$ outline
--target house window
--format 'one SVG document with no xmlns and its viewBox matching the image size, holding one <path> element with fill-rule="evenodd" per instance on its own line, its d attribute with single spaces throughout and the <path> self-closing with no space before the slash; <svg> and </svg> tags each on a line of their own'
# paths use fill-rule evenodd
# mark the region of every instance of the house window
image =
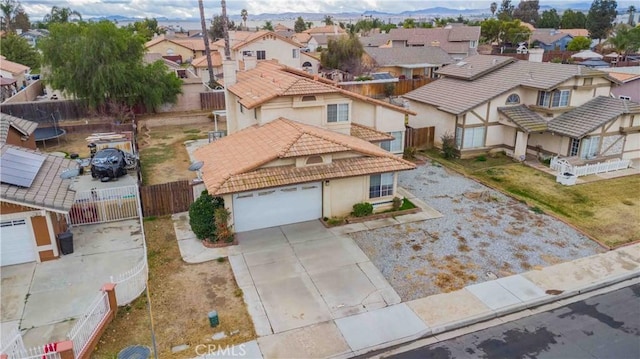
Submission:
<svg viewBox="0 0 640 359">
<path fill-rule="evenodd" d="M 582 140 L 582 148 L 580 153 L 580 157 L 584 159 L 588 159 L 595 158 L 598 154 L 599 147 L 600 143 L 600 136 L 591 136 L 593 137 L 586 138 Z"/>
<path fill-rule="evenodd" d="M 245 57 L 251 57 L 253 56 L 253 52 L 251 51 L 244 51 L 242 53 L 244 58 Z"/>
<path fill-rule="evenodd" d="M 621 95 L 620 94 L 619 99 L 627 100 L 630 100 L 630 97 L 628 96 Z"/>
<path fill-rule="evenodd" d="M 485 127 L 478 127 L 468 128 L 456 127 L 456 144 L 457 148 L 462 149 L 466 149 L 484 147 L 484 143 Z"/>
<path fill-rule="evenodd" d="M 580 139 L 577 139 L 571 138 L 570 143 L 569 156 L 577 156 L 578 154 L 579 149 L 580 145 Z"/>
<path fill-rule="evenodd" d="M 369 198 L 378 198 L 393 195 L 393 186 L 394 178 L 393 173 L 384 173 L 370 176 L 370 189 Z"/>
<path fill-rule="evenodd" d="M 299 49 L 292 49 L 292 57 L 294 58 L 298 58 L 299 56 Z"/>
<path fill-rule="evenodd" d="M 584 86 L 588 86 L 592 85 L 593 81 L 593 78 L 584 78 L 583 83 Z"/>
<path fill-rule="evenodd" d="M 328 104 L 327 107 L 327 122 L 331 123 L 340 122 L 349 122 L 349 104 Z"/>
<path fill-rule="evenodd" d="M 240 112 L 243 113 L 244 113 L 244 107 L 241 103 L 240 105 Z"/>
<path fill-rule="evenodd" d="M 266 51 L 262 50 L 258 50 L 257 52 L 256 50 L 257 60 L 265 60 L 266 58 Z"/>
<path fill-rule="evenodd" d="M 509 105 L 514 104 L 518 104 L 520 103 L 520 99 L 519 95 L 515 94 L 510 94 L 512 95 L 509 95 L 506 101 L 506 104 Z"/>
<path fill-rule="evenodd" d="M 477 46 L 477 42 L 475 40 L 471 40 L 469 44 L 469 47 L 472 48 L 476 48 Z"/>
<path fill-rule="evenodd" d="M 538 100 L 537 105 L 544 107 L 564 107 L 568 106 L 569 102 L 569 98 L 570 92 L 569 90 L 556 90 L 551 92 L 546 92 L 540 91 L 538 95 Z"/>
<path fill-rule="evenodd" d="M 401 153 L 403 150 L 403 143 L 402 138 L 403 136 L 401 131 L 397 131 L 387 133 L 395 138 L 393 140 L 385 141 L 380 143 L 380 147 L 390 152 L 395 153 Z"/>
</svg>

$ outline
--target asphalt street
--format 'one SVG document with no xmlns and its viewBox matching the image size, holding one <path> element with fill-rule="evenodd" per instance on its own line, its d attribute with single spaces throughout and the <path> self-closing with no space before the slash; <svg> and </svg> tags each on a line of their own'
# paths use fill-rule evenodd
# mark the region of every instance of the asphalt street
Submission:
<svg viewBox="0 0 640 359">
<path fill-rule="evenodd" d="M 571 304 L 554 310 L 538 314 L 508 323 L 402 353 L 391 357 L 399 359 L 419 359 L 482 358 L 490 359 L 529 358 L 561 358 L 572 359 L 595 358 L 636 359 L 640 358 L 640 284 L 637 284 Z"/>
</svg>

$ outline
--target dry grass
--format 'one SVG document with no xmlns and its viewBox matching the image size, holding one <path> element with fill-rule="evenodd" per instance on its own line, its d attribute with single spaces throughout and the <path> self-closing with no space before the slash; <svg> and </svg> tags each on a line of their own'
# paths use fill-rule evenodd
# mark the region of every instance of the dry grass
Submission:
<svg viewBox="0 0 640 359">
<path fill-rule="evenodd" d="M 229 345 L 242 343 L 256 338 L 254 328 L 242 298 L 242 293 L 237 286 L 228 261 L 215 261 L 192 265 L 184 263 L 181 259 L 176 240 L 171 219 L 165 217 L 145 222 L 145 233 L 147 238 L 150 275 L 149 288 L 151 296 L 153 319 L 159 358 L 191 358 L 196 356 L 193 350 L 197 344 Z M 150 344 L 149 333 L 150 322 L 145 299 L 139 299 L 142 303 L 135 302 L 128 314 L 120 313 L 114 322 L 108 327 L 94 356 L 98 358 L 113 358 L 122 348 L 132 344 Z M 207 313 L 212 310 L 218 310 L 221 325 L 215 328 L 209 328 Z M 171 347 L 186 344 L 192 347 L 180 353 L 172 354 Z M 225 332 L 229 337 L 218 341 L 213 341 L 210 336 L 221 331 Z M 230 333 L 237 330 L 238 334 L 230 336 Z"/>
<path fill-rule="evenodd" d="M 68 154 L 77 153 L 82 158 L 89 158 L 90 154 L 86 138 L 92 134 L 89 132 L 85 132 L 81 133 L 75 133 L 67 134 L 60 138 L 60 145 L 57 140 L 48 140 L 45 148 L 41 141 L 37 143 L 39 150 L 46 152 L 64 152 Z"/>
<path fill-rule="evenodd" d="M 445 257 L 443 261 L 430 261 L 430 263 L 437 271 L 434 276 L 434 284 L 444 292 L 449 292 L 461 289 L 465 287 L 467 283 L 477 281 L 477 276 L 471 272 L 476 266 L 472 263 L 462 263 L 457 257 L 449 255 Z"/>
</svg>

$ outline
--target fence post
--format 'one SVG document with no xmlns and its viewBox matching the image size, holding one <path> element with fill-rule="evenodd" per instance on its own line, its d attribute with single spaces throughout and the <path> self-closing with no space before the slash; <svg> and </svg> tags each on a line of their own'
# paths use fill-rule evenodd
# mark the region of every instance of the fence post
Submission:
<svg viewBox="0 0 640 359">
<path fill-rule="evenodd" d="M 116 285 L 113 283 L 106 283 L 101 289 L 101 291 L 106 292 L 108 297 L 109 307 L 109 315 L 106 323 L 110 323 L 115 317 L 117 310 L 117 303 L 115 289 Z"/>
<path fill-rule="evenodd" d="M 69 340 L 68 341 L 64 341 L 60 342 L 57 343 L 56 352 L 60 354 L 60 359 L 75 359 L 75 357 L 73 347 L 73 342 Z"/>
</svg>

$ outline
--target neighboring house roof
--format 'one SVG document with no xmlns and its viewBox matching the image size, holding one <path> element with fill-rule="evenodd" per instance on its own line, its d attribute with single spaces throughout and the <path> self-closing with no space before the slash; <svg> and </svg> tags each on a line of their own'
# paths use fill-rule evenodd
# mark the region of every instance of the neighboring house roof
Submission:
<svg viewBox="0 0 640 359">
<path fill-rule="evenodd" d="M 38 123 L 30 121 L 3 113 L 0 113 L 0 145 L 5 144 L 6 142 L 10 127 L 12 127 L 21 133 L 25 136 L 30 136 L 35 130 L 38 127 Z"/>
<path fill-rule="evenodd" d="M 274 31 L 289 31 L 294 30 L 290 28 L 280 23 L 279 23 L 274 26 Z"/>
<path fill-rule="evenodd" d="M 167 41 L 191 50 L 194 51 L 205 51 L 205 46 L 204 41 L 200 38 L 167 38 L 165 34 L 158 36 L 151 40 L 145 43 L 145 48 L 149 48 L 164 41 Z"/>
<path fill-rule="evenodd" d="M 233 46 L 232 44 L 232 50 L 237 50 L 256 41 L 262 40 L 268 37 L 274 37 L 285 42 L 297 47 L 303 47 L 299 43 L 277 34 L 275 32 L 263 30 L 253 33 L 242 40 L 237 41 Z"/>
<path fill-rule="evenodd" d="M 223 62 L 222 61 L 222 57 L 219 51 L 211 51 L 210 55 L 213 67 L 218 67 L 222 66 Z M 196 68 L 207 68 L 208 66 L 207 58 L 206 56 L 202 56 L 195 59 L 191 62 L 191 65 Z"/>
<path fill-rule="evenodd" d="M 18 63 L 7 60 L 5 56 L 0 56 L 0 70 L 3 70 L 9 72 L 13 74 L 17 74 L 24 73 L 30 69 L 29 67 Z"/>
<path fill-rule="evenodd" d="M 385 66 L 412 67 L 411 65 L 423 65 L 427 64 L 436 65 L 450 64 L 454 62 L 450 55 L 440 47 L 425 46 L 425 47 L 382 48 L 370 47 L 364 48 L 365 52 L 374 60 L 377 65 L 381 67 Z"/>
<path fill-rule="evenodd" d="M 640 79 L 640 74 L 620 73 L 611 72 L 610 71 L 609 76 L 615 79 L 621 83 L 625 83 L 633 81 Z"/>
<path fill-rule="evenodd" d="M 257 64 L 256 68 L 237 73 L 237 82 L 229 87 L 229 91 L 240 98 L 240 102 L 244 107 L 251 109 L 279 96 L 310 95 L 328 93 L 339 93 L 348 97 L 390 108 L 408 114 L 415 115 L 415 112 L 391 104 L 336 87 L 334 82 L 311 75 L 303 71 L 284 66 L 272 61 L 262 61 Z"/>
<path fill-rule="evenodd" d="M 589 38 L 589 31 L 586 29 L 558 29 L 558 31 L 573 36 L 571 37 L 575 37 L 580 36 Z"/>
<path fill-rule="evenodd" d="M 151 64 L 157 61 L 163 61 L 164 64 L 168 67 L 175 70 L 178 69 L 182 69 L 181 65 L 173 61 L 167 59 L 162 56 L 162 54 L 156 53 L 145 53 L 143 56 L 143 62 L 146 64 Z"/>
<path fill-rule="evenodd" d="M 579 65 L 575 65 L 521 61 L 512 59 L 506 60 L 499 56 L 477 55 L 463 60 L 464 64 L 449 65 L 436 73 L 446 76 L 408 93 L 402 96 L 415 101 L 432 105 L 442 111 L 454 114 L 461 114 L 506 92 L 519 86 L 546 91 L 552 90 L 560 84 L 574 77 L 608 77 L 605 73 Z"/>
<path fill-rule="evenodd" d="M 355 123 L 351 123 L 350 135 L 361 139 L 370 142 L 374 142 L 394 140 L 394 137 L 384 132 L 379 131 L 373 128 Z"/>
<path fill-rule="evenodd" d="M 526 132 L 544 132 L 547 128 L 547 121 L 543 119 L 540 115 L 530 109 L 525 105 L 520 105 L 514 106 L 498 107 L 498 111 L 514 123 L 517 127 Z"/>
<path fill-rule="evenodd" d="M 640 114 L 640 104 L 626 100 L 619 99 L 603 96 L 599 96 L 584 104 L 551 120 L 548 124 L 548 130 L 552 132 L 578 139 L 583 137 L 603 125 L 611 121 L 624 114 Z"/>
<path fill-rule="evenodd" d="M 0 153 L 3 155 L 9 149 L 42 155 L 45 159 L 34 179 L 30 187 L 26 188 L 4 183 L 0 183 L 0 199 L 7 202 L 37 208 L 42 208 L 53 211 L 63 213 L 67 213 L 71 208 L 75 199 L 75 192 L 69 188 L 71 181 L 70 179 L 61 180 L 60 175 L 64 170 L 71 168 L 77 168 L 77 163 L 74 161 L 33 150 L 5 144 L 0 147 Z"/>
<path fill-rule="evenodd" d="M 535 41 L 537 41 L 546 45 L 551 45 L 560 40 L 566 37 L 574 37 L 568 33 L 564 33 L 559 30 L 553 29 L 537 29 L 532 32 L 530 39 L 531 44 Z"/>
<path fill-rule="evenodd" d="M 291 39 L 301 44 L 307 44 L 310 39 L 311 39 L 311 35 L 307 33 L 295 33 L 297 34 L 293 35 Z"/>
<path fill-rule="evenodd" d="M 476 50 L 469 48 L 469 40 L 479 41 L 480 27 L 459 26 L 455 26 L 450 28 L 422 28 L 400 29 L 391 29 L 389 32 L 389 39 L 397 41 L 406 41 L 408 45 L 433 46 L 440 46 L 450 54 L 460 54 L 475 53 Z M 462 40 L 476 34 L 477 32 L 477 37 L 467 40 Z"/>
<path fill-rule="evenodd" d="M 198 149 L 195 153 L 196 158 L 204 160 L 204 165 L 202 169 L 203 180 L 210 193 L 219 195 L 307 182 L 413 169 L 415 165 L 392 154 L 371 143 L 355 137 L 285 119 L 281 117 L 262 126 L 249 127 Z M 279 159 L 291 158 L 342 152 L 357 152 L 363 156 L 343 159 L 334 159 L 331 164 L 297 167 L 293 165 L 289 166 L 260 167 Z"/>
<path fill-rule="evenodd" d="M 303 33 L 312 34 L 335 34 L 346 33 L 346 31 L 339 26 L 337 25 L 325 25 L 327 26 L 315 27 L 311 28 L 303 31 Z"/>
<path fill-rule="evenodd" d="M 525 27 L 529 29 L 530 31 L 534 31 L 535 30 L 535 26 L 527 22 L 521 22 L 520 25 Z"/>
<path fill-rule="evenodd" d="M 629 67 L 620 67 L 602 68 L 598 68 L 599 71 L 607 72 L 610 77 L 615 79 L 621 83 L 625 83 L 637 80 L 640 76 L 640 66 L 631 66 Z"/>
<path fill-rule="evenodd" d="M 453 42 L 462 41 L 478 41 L 481 31 L 481 26 L 460 26 L 452 26 L 448 36 L 448 40 Z"/>
<path fill-rule="evenodd" d="M 384 33 L 386 34 L 374 34 L 369 36 L 365 36 L 359 37 L 359 40 L 364 47 L 377 47 L 385 45 L 389 42 L 390 38 L 389 34 Z"/>
<path fill-rule="evenodd" d="M 333 34 L 328 35 L 326 34 L 313 34 L 311 37 L 315 40 L 319 47 L 320 46 L 325 46 L 328 44 L 329 40 L 336 40 L 340 38 L 342 36 L 347 36 L 344 34 L 335 35 Z"/>
</svg>

